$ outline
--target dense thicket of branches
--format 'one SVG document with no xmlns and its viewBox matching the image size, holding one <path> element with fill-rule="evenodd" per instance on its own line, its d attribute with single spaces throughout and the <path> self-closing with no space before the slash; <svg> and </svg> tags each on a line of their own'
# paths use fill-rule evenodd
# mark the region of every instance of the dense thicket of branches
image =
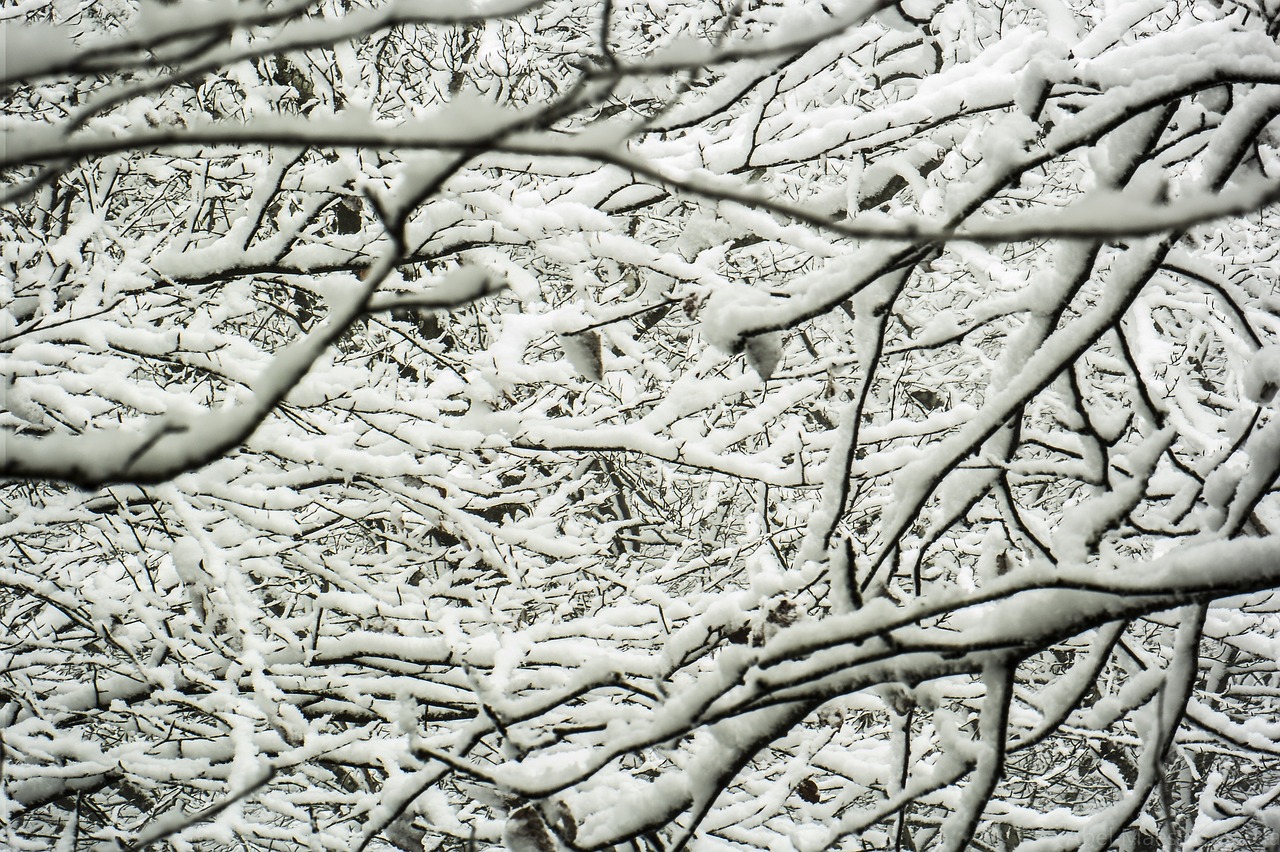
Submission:
<svg viewBox="0 0 1280 852">
<path fill-rule="evenodd" d="M 20 849 L 580 849 L 1258 850 L 1280 842 L 1277 475 L 1280 464 L 1276 225 L 1280 10 L 1271 2 L 996 0 L 857 2 L 287 0 L 34 2 L 5 2 L 0 288 L 0 845 Z"/>
</svg>

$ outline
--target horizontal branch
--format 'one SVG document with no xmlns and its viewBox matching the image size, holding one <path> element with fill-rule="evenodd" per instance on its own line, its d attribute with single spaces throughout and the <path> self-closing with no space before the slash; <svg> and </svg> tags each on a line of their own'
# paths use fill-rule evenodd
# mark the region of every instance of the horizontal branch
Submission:
<svg viewBox="0 0 1280 852">
<path fill-rule="evenodd" d="M 372 266 L 356 294 L 308 334 L 278 352 L 251 385 L 252 395 L 244 402 L 215 411 L 172 412 L 144 419 L 141 423 L 114 429 L 94 429 L 78 434 L 21 435 L 12 430 L 0 430 L 0 476 L 63 481 L 89 489 L 117 483 L 147 484 L 160 482 L 208 463 L 244 442 L 307 373 L 318 358 L 362 315 L 403 305 L 395 296 L 375 300 L 374 290 L 396 266 L 395 255 L 388 255 Z M 468 266 L 453 273 L 427 296 L 408 299 L 403 304 L 441 309 L 458 308 L 495 291 L 489 274 Z"/>
</svg>

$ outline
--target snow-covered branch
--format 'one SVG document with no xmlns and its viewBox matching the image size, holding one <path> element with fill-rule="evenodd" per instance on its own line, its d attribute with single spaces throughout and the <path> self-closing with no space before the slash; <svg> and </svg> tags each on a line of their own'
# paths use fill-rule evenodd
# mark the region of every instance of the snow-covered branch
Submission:
<svg viewBox="0 0 1280 852">
<path fill-rule="evenodd" d="M 1113 3 L 643 0 L 30 3 L 6 7 L 0 194 L 0 847 L 482 850 L 989 849 L 1268 849 L 1277 842 L 1276 591 L 1280 586 L 1280 331 L 1275 203 L 1280 194 L 1280 15 L 1263 7 L 1128 0 Z"/>
</svg>

